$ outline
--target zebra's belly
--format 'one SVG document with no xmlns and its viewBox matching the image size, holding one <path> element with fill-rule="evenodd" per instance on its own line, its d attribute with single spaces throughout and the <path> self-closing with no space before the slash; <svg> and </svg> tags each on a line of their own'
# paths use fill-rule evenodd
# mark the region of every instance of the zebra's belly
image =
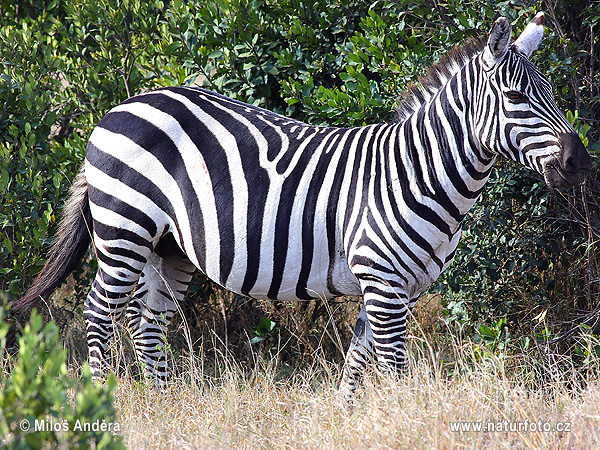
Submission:
<svg viewBox="0 0 600 450">
<path fill-rule="evenodd" d="M 341 252 L 335 252 L 336 256 L 330 261 L 327 242 L 316 241 L 310 256 L 306 253 L 310 251 L 302 244 L 301 239 L 290 239 L 285 252 L 286 259 L 276 258 L 277 249 L 270 251 L 269 245 L 263 245 L 260 260 L 257 270 L 256 279 L 248 290 L 248 265 L 233 266 L 229 275 L 226 280 L 220 280 L 224 287 L 232 291 L 255 298 L 267 298 L 281 300 L 301 300 L 311 298 L 331 298 L 343 295 L 361 295 L 359 282 L 355 275 L 351 272 L 346 259 Z M 252 261 L 252 255 L 249 255 L 248 262 Z"/>
<path fill-rule="evenodd" d="M 284 177 L 272 167 L 266 169 L 255 167 L 255 172 L 228 178 L 229 187 L 216 189 L 224 184 L 223 176 L 201 167 L 192 179 L 192 189 L 182 197 L 198 199 L 199 213 L 193 215 L 189 231 L 180 233 L 183 238 L 185 250 L 194 252 L 191 259 L 210 278 L 233 292 L 252 297 L 285 300 L 292 300 L 361 294 L 359 282 L 349 268 L 338 227 L 328 214 L 328 195 L 321 195 L 321 191 L 312 192 L 310 187 L 313 182 L 310 171 Z M 330 185 L 328 178 L 321 184 Z"/>
</svg>

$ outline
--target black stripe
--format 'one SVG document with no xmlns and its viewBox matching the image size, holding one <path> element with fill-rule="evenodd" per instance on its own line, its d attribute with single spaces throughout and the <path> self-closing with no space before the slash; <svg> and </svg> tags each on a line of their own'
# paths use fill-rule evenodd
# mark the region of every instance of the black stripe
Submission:
<svg viewBox="0 0 600 450">
<path fill-rule="evenodd" d="M 146 247 L 152 250 L 153 248 L 153 243 L 147 240 L 135 233 L 129 230 L 121 228 L 116 228 L 102 223 L 96 220 L 94 220 L 93 228 L 95 233 L 103 240 L 107 241 L 120 239 L 129 241 L 139 246 Z"/>
<path fill-rule="evenodd" d="M 336 225 L 338 216 L 338 208 L 344 206 L 348 209 L 351 209 L 352 202 L 345 205 L 339 205 L 341 187 L 344 180 L 344 175 L 348 162 L 350 148 L 359 130 L 355 129 L 349 130 L 343 149 L 337 149 L 340 154 L 337 165 L 332 186 L 328 198 L 326 214 L 326 232 L 328 245 L 329 263 L 327 274 L 327 288 L 335 297 L 344 294 L 336 288 L 336 281 L 333 276 L 334 272 L 334 264 L 340 260 L 343 255 L 337 255 L 338 249 L 343 247 L 343 242 L 338 242 L 337 235 L 338 230 Z"/>
<path fill-rule="evenodd" d="M 294 202 L 302 176 L 309 164 L 311 157 L 320 143 L 318 140 L 312 140 L 305 148 L 301 154 L 295 168 L 284 181 L 281 189 L 280 200 L 276 216 L 273 256 L 273 275 L 270 287 L 267 295 L 271 299 L 276 299 L 281 285 L 286 262 L 289 237 L 291 214 Z M 296 264 L 295 260 L 292 264 Z"/>
<path fill-rule="evenodd" d="M 296 290 L 296 296 L 301 299 L 308 299 L 313 298 L 316 294 L 310 294 L 306 290 L 312 264 L 315 240 L 314 231 L 314 223 L 317 200 L 325 179 L 328 167 L 335 152 L 332 150 L 327 152 L 327 149 L 335 148 L 342 134 L 338 131 L 337 133 L 332 133 L 326 136 L 325 146 L 321 151 L 321 155 L 313 171 L 309 185 L 306 194 L 303 212 L 302 223 L 302 255 L 299 275 Z M 317 249 L 321 251 L 324 249 Z"/>
<path fill-rule="evenodd" d="M 158 231 L 156 224 L 145 212 L 124 202 L 118 198 L 111 194 L 106 193 L 92 186 L 88 186 L 88 191 L 90 196 L 93 197 L 93 203 L 102 207 L 118 213 L 119 215 L 128 219 L 134 222 L 147 231 L 150 236 L 156 236 Z"/>
</svg>

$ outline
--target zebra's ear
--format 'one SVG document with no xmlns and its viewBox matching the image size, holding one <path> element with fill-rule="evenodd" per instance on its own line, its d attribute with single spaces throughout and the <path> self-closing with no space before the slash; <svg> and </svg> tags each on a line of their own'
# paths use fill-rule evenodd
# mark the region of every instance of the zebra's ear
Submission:
<svg viewBox="0 0 600 450">
<path fill-rule="evenodd" d="M 485 64 L 488 68 L 492 67 L 507 53 L 511 36 L 511 26 L 509 21 L 506 18 L 502 17 L 497 19 L 492 28 L 484 51 L 483 58 Z"/>
<path fill-rule="evenodd" d="M 543 12 L 539 12 L 534 18 L 526 27 L 522 33 L 513 45 L 516 49 L 524 54 L 528 57 L 537 49 L 543 36 L 545 17 Z"/>
</svg>

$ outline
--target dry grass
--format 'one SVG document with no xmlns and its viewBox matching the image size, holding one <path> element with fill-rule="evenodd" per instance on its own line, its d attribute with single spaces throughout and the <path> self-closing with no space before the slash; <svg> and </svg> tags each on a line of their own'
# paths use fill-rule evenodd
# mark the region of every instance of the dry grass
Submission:
<svg viewBox="0 0 600 450">
<path fill-rule="evenodd" d="M 472 345 L 452 339 L 453 363 L 441 363 L 439 356 L 421 339 L 415 339 L 412 348 L 413 357 L 408 372 L 395 380 L 373 373 L 350 406 L 335 393 L 340 371 L 323 361 L 309 369 L 282 376 L 274 360 L 265 361 L 258 357 L 255 369 L 242 368 L 231 358 L 222 356 L 218 364 L 222 376 L 206 375 L 196 367 L 183 372 L 167 392 L 158 392 L 130 379 L 121 379 L 115 397 L 127 447 L 131 449 L 345 449 L 354 448 L 400 449 L 595 449 L 600 443 L 600 386 L 595 373 L 577 388 L 564 376 L 537 383 L 523 374 L 539 371 L 540 361 L 527 355 L 519 355 L 519 362 L 490 355 L 481 359 Z M 470 422 L 487 426 L 488 422 L 509 429 L 498 432 L 452 432 L 451 423 Z M 560 423 L 568 423 L 568 431 L 530 431 L 533 423 L 554 428 Z M 507 375 L 507 365 L 511 373 L 520 375 Z M 520 426 L 521 430 L 509 431 Z"/>
<path fill-rule="evenodd" d="M 117 365 L 126 373 L 120 377 L 114 398 L 127 449 L 600 449 L 600 361 L 592 361 L 595 368 L 587 371 L 574 367 L 566 356 L 532 345 L 528 350 L 491 353 L 441 325 L 439 298 L 434 296 L 422 300 L 415 311 L 417 320 L 411 320 L 410 366 L 406 373 L 394 380 L 376 373 L 370 375 L 351 406 L 337 395 L 342 366 L 331 363 L 331 355 L 311 358 L 311 367 L 292 371 L 280 359 L 256 352 L 249 356 L 241 351 L 235 356 L 223 353 L 228 346 L 214 334 L 212 340 L 192 342 L 185 330 L 179 329 L 179 335 L 187 336 L 188 355 L 201 353 L 201 357 L 184 356 L 178 361 L 174 385 L 162 393 L 131 377 L 136 372 L 126 331 L 119 338 Z M 452 431 L 453 423 L 473 423 L 476 426 L 504 427 L 502 431 Z M 557 425 L 568 424 L 568 431 L 555 431 Z M 246 355 L 245 362 L 240 362 L 239 353 Z M 340 341 L 333 331 L 331 341 Z M 541 431 L 537 428 L 547 426 L 551 431 Z"/>
</svg>

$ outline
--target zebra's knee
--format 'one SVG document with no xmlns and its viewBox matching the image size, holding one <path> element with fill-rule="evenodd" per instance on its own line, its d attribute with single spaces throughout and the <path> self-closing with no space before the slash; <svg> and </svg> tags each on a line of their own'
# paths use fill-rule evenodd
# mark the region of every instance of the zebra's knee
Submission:
<svg viewBox="0 0 600 450">
<path fill-rule="evenodd" d="M 406 349 L 403 345 L 403 347 L 394 349 L 385 359 L 385 367 L 390 374 L 396 375 L 400 375 L 405 371 L 408 366 L 408 361 Z"/>
<path fill-rule="evenodd" d="M 403 372 L 407 364 L 406 337 L 406 310 L 398 312 L 391 309 L 386 312 L 378 311 L 372 312 L 367 309 L 372 332 L 372 337 L 374 349 L 380 370 L 394 374 Z"/>
</svg>

